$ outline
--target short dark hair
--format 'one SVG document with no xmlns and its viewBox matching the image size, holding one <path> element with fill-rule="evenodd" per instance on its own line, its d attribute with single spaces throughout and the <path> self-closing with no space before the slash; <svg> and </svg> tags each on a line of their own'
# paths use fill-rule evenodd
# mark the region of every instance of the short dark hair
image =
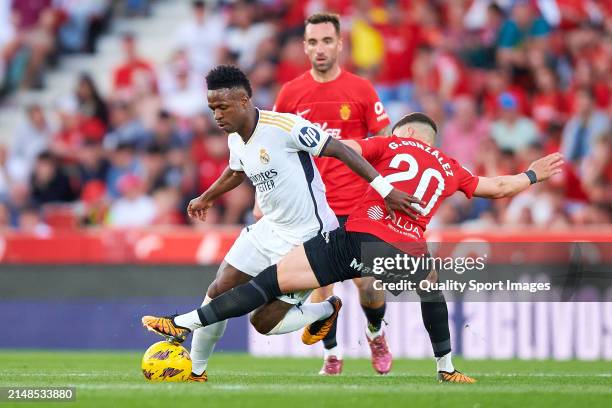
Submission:
<svg viewBox="0 0 612 408">
<path fill-rule="evenodd" d="M 334 26 L 336 34 L 340 35 L 340 19 L 338 14 L 326 12 L 322 12 L 320 13 L 316 13 L 307 18 L 304 25 L 305 27 L 309 24 L 313 24 L 332 23 Z"/>
<path fill-rule="evenodd" d="M 166 109 L 163 108 L 159 110 L 157 115 L 158 119 L 165 120 L 172 119 L 172 116 L 170 112 Z"/>
<path fill-rule="evenodd" d="M 414 122 L 422 123 L 428 125 L 433 129 L 436 134 L 437 132 L 437 126 L 433 120 L 425 114 L 420 112 L 414 112 L 406 115 L 395 124 L 392 129 L 392 134 L 395 130 L 395 129 L 409 123 Z"/>
<path fill-rule="evenodd" d="M 54 162 L 55 160 L 55 156 L 52 152 L 48 150 L 44 150 L 37 156 L 37 160 L 42 161 L 50 161 Z"/>
<path fill-rule="evenodd" d="M 206 76 L 207 89 L 212 90 L 238 88 L 243 88 L 247 93 L 250 98 L 252 95 L 252 89 L 249 81 L 245 74 L 238 68 L 232 65 L 219 65 L 211 70 Z"/>
</svg>

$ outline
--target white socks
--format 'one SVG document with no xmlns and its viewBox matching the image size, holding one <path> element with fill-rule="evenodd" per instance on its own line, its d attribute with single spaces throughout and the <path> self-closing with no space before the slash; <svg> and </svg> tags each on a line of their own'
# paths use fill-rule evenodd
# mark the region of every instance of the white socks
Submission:
<svg viewBox="0 0 612 408">
<path fill-rule="evenodd" d="M 443 371 L 451 373 L 455 371 L 455 369 L 452 362 L 451 352 L 450 352 L 445 355 L 441 357 L 436 357 L 437 371 Z"/>
<path fill-rule="evenodd" d="M 334 309 L 330 302 L 325 302 L 319 303 L 311 303 L 303 305 L 299 307 L 295 306 L 290 309 L 282 320 L 269 332 L 265 335 L 275 335 L 289 333 L 300 329 L 314 322 L 331 316 L 334 311 Z"/>
<path fill-rule="evenodd" d="M 382 325 L 381 328 L 379 330 L 374 332 L 370 331 L 369 325 L 367 325 L 366 328 L 366 335 L 370 341 L 382 334 Z"/>
<path fill-rule="evenodd" d="M 324 348 L 324 360 L 326 360 L 331 356 L 335 356 L 337 359 L 342 360 L 342 352 L 341 348 L 337 345 L 336 346 L 330 349 L 328 349 Z"/>
<path fill-rule="evenodd" d="M 201 375 L 206 370 L 208 361 L 214 350 L 216 344 L 223 335 L 227 325 L 227 320 L 204 327 L 201 326 L 197 310 L 175 317 L 174 321 L 177 325 L 191 329 L 193 333 L 190 355 L 192 360 L 192 372 L 197 375 Z M 267 334 L 272 335 L 282 334 L 292 332 L 300 329 L 316 321 L 329 317 L 334 311 L 333 306 L 328 302 L 301 305 L 299 308 L 295 306 L 290 309 L 282 320 Z M 210 303 L 211 299 L 207 296 L 201 306 Z"/>
<path fill-rule="evenodd" d="M 216 344 L 223 335 L 227 325 L 227 320 L 204 327 L 201 327 L 194 330 L 193 333 L 190 355 L 192 360 L 192 372 L 197 375 L 201 375 L 206 370 L 208 361 L 214 350 Z M 211 300 L 207 295 L 202 305 L 208 304 Z M 176 324 L 181 325 L 177 320 L 178 316 L 175 319 Z M 199 320 L 196 311 L 196 318 Z"/>
<path fill-rule="evenodd" d="M 179 326 L 187 328 L 193 331 L 196 329 L 201 328 L 202 326 L 197 310 L 196 310 L 174 317 L 174 323 Z"/>
</svg>

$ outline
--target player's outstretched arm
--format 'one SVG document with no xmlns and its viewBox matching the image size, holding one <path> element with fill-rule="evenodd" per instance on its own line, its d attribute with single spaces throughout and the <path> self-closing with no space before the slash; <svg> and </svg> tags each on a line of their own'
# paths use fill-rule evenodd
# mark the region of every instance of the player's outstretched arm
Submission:
<svg viewBox="0 0 612 408">
<path fill-rule="evenodd" d="M 213 204 L 216 199 L 225 193 L 232 190 L 240 185 L 244 181 L 245 177 L 244 172 L 230 169 L 228 166 L 217 180 L 203 193 L 199 196 L 191 200 L 187 208 L 187 212 L 190 217 L 204 222 L 208 210 Z"/>
<path fill-rule="evenodd" d="M 362 155 L 362 149 L 360 144 L 354 140 L 350 139 L 345 139 L 347 140 L 340 140 L 342 141 L 340 142 L 349 147 L 353 150 L 360 155 Z"/>
<path fill-rule="evenodd" d="M 476 188 L 473 195 L 479 197 L 496 199 L 514 196 L 528 188 L 532 184 L 546 180 L 562 171 L 561 167 L 563 163 L 563 159 L 561 153 L 553 153 L 534 161 L 529 167 L 528 171 L 517 175 L 509 175 L 493 177 L 480 177 Z"/>
<path fill-rule="evenodd" d="M 395 221 L 395 216 L 394 211 L 400 211 L 413 219 L 417 219 L 416 210 L 410 205 L 413 203 L 423 205 L 421 200 L 400 190 L 396 189 L 377 172 L 360 154 L 361 148 L 357 151 L 341 142 L 331 138 L 320 155 L 325 156 L 333 157 L 345 163 L 350 169 L 368 182 L 384 198 L 388 212 L 393 221 Z"/>
</svg>

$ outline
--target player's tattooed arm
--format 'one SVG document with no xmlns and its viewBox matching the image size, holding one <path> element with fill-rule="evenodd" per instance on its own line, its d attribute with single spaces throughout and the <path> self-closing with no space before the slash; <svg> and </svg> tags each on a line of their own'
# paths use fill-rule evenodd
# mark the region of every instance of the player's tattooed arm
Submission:
<svg viewBox="0 0 612 408">
<path fill-rule="evenodd" d="M 228 167 L 226 168 L 220 177 L 203 193 L 199 196 L 191 200 L 187 208 L 188 217 L 202 221 L 206 219 L 207 212 L 212 206 L 216 199 L 225 193 L 232 190 L 240 185 L 245 180 L 245 172 L 233 170 Z"/>
<path fill-rule="evenodd" d="M 480 177 L 476 188 L 473 195 L 477 197 L 490 198 L 496 199 L 514 196 L 528 188 L 532 183 L 544 181 L 562 171 L 561 167 L 563 163 L 562 155 L 558 153 L 553 153 L 534 161 L 530 166 L 527 172 L 521 174 L 492 177 Z M 531 176 L 526 173 L 532 172 Z"/>
<path fill-rule="evenodd" d="M 395 221 L 395 216 L 394 211 L 400 211 L 413 219 L 417 219 L 416 210 L 410 205 L 413 203 L 424 205 L 421 200 L 404 192 L 392 187 L 388 182 L 381 177 L 374 167 L 361 156 L 361 148 L 357 151 L 336 139 L 330 138 L 320 155 L 323 156 L 333 157 L 343 162 L 354 172 L 371 184 L 384 198 L 388 212 L 393 221 Z M 377 185 L 384 184 L 383 189 L 387 191 L 382 194 L 379 188 L 372 183 L 374 181 Z"/>
</svg>

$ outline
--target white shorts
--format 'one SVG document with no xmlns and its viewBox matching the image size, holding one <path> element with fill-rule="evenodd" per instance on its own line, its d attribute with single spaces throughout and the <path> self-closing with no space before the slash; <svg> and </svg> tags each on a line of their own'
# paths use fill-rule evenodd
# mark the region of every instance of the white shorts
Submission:
<svg viewBox="0 0 612 408">
<path fill-rule="evenodd" d="M 296 246 L 274 231 L 270 223 L 264 217 L 254 224 L 244 228 L 228 252 L 225 257 L 225 261 L 229 264 L 242 272 L 254 277 L 270 266 L 277 263 L 289 252 Z M 277 298 L 286 303 L 299 305 L 305 302 L 313 290 L 306 290 L 290 294 L 283 295 Z M 305 241 L 313 237 L 305 237 Z M 316 235 L 316 230 L 312 235 Z"/>
</svg>

